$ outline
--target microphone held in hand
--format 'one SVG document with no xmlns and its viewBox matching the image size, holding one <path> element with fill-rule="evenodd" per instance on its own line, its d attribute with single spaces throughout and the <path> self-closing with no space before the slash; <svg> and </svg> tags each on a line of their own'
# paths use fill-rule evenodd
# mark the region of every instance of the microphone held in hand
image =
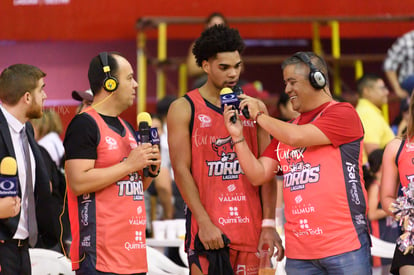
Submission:
<svg viewBox="0 0 414 275">
<path fill-rule="evenodd" d="M 242 89 L 239 85 L 237 85 L 233 87 L 233 91 L 237 96 L 245 93 L 243 91 Z M 246 105 L 242 110 L 242 112 L 244 116 L 246 119 L 250 119 L 250 115 L 248 109 L 248 108 Z"/>
<path fill-rule="evenodd" d="M 150 129 L 150 141 L 152 145 L 156 145 L 160 146 L 160 139 L 158 131 L 159 130 L 155 127 L 154 127 Z"/>
<path fill-rule="evenodd" d="M 222 110 L 224 110 L 224 105 L 231 105 L 233 110 L 239 110 L 240 101 L 237 96 L 240 94 L 244 94 L 243 93 L 242 89 L 238 86 L 234 86 L 233 90 L 227 87 L 223 88 L 220 92 L 220 98 L 221 102 Z M 244 117 L 248 119 L 250 118 L 250 117 L 247 106 L 246 106 L 242 111 Z M 238 116 L 234 115 L 230 118 L 231 123 L 236 123 L 237 117 Z"/>
<path fill-rule="evenodd" d="M 221 103 L 222 111 L 224 111 L 224 106 L 227 105 L 232 106 L 233 111 L 234 110 L 238 110 L 239 106 L 239 101 L 236 94 L 229 88 L 227 86 L 220 91 L 220 99 Z M 230 120 L 233 124 L 236 123 L 237 117 L 235 113 L 234 115 L 230 117 Z"/>
<path fill-rule="evenodd" d="M 152 120 L 150 114 L 146 112 L 140 112 L 137 117 L 137 121 L 139 132 L 139 139 L 141 143 L 151 143 L 150 134 L 151 127 L 152 123 Z M 150 168 L 146 167 L 143 169 L 144 177 L 148 177 L 149 175 L 149 169 Z"/>
<path fill-rule="evenodd" d="M 9 156 L 3 158 L 0 163 L 0 197 L 13 196 L 17 196 L 17 164 L 15 158 Z"/>
<path fill-rule="evenodd" d="M 155 127 L 151 128 L 150 129 L 150 141 L 152 145 L 158 145 L 158 148 L 160 148 L 160 139 L 158 131 L 159 130 Z M 151 165 L 152 172 L 156 170 L 156 165 Z"/>
</svg>

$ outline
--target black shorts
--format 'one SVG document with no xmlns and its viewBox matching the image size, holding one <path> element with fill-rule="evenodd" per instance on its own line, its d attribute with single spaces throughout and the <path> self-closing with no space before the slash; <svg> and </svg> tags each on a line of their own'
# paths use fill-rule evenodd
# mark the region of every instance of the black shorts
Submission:
<svg viewBox="0 0 414 275">
<path fill-rule="evenodd" d="M 393 274 L 395 274 L 399 275 L 399 268 L 406 265 L 410 265 L 414 266 L 414 254 L 410 253 L 409 253 L 406 255 L 405 255 L 396 247 L 395 249 L 393 258 L 390 272 Z"/>
</svg>

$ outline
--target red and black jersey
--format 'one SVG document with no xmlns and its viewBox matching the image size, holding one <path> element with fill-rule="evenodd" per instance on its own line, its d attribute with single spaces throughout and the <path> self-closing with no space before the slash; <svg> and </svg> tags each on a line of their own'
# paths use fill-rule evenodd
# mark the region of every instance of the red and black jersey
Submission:
<svg viewBox="0 0 414 275">
<path fill-rule="evenodd" d="M 262 212 L 259 188 L 252 185 L 242 171 L 230 137 L 225 126 L 222 112 L 219 108 L 204 100 L 197 89 L 187 93 L 185 97 L 190 103 L 192 110 L 192 116 L 190 126 L 192 153 L 191 171 L 199 192 L 201 201 L 212 221 L 231 241 L 230 246 L 234 250 L 256 252 L 261 229 Z M 244 128 L 244 136 L 247 143 L 255 155 L 257 155 L 257 130 L 253 121 L 241 117 Z M 199 227 L 189 210 L 186 215 L 191 225 L 191 231 L 187 233 L 187 248 L 194 249 L 194 239 Z"/>
<path fill-rule="evenodd" d="M 398 168 L 400 181 L 402 186 L 404 187 L 408 187 L 408 184 L 414 182 L 414 160 L 413 162 L 414 154 L 414 143 L 413 143 L 406 139 L 403 139 L 399 148 L 396 158 L 396 164 Z"/>
<path fill-rule="evenodd" d="M 97 192 L 81 195 L 76 198 L 68 187 L 68 201 L 73 241 L 71 247 L 71 254 L 73 269 L 77 269 L 85 253 L 89 255 L 99 271 L 124 274 L 147 272 L 146 249 L 145 233 L 146 223 L 144 196 L 142 177 L 138 172 L 134 172 L 103 189 Z M 98 113 L 92 108 L 86 112 L 95 120 L 99 135 L 97 150 L 97 158 L 95 162 L 95 168 L 103 168 L 112 166 L 123 161 L 137 145 L 134 135 L 126 125 L 124 121 L 120 119 L 121 123 L 126 130 L 124 135 L 121 135 L 109 127 Z"/>
</svg>

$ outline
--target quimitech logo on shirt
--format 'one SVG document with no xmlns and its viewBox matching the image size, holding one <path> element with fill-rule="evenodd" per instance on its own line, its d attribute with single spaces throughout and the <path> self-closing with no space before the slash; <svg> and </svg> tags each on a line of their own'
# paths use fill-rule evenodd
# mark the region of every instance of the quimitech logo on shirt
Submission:
<svg viewBox="0 0 414 275">
<path fill-rule="evenodd" d="M 294 229 L 292 232 L 297 237 L 305 237 L 309 236 L 322 235 L 323 233 L 323 231 L 319 226 L 315 228 L 312 228 L 307 219 L 299 219 L 299 224 L 298 222 L 297 230 Z"/>
<path fill-rule="evenodd" d="M 134 240 L 131 242 L 125 242 L 124 247 L 127 251 L 141 249 L 146 249 L 145 236 L 143 232 L 141 231 L 135 231 L 135 233 Z"/>
<path fill-rule="evenodd" d="M 224 226 L 228 224 L 245 224 L 250 223 L 250 218 L 246 216 L 244 216 L 244 217 L 239 214 L 239 210 L 237 206 L 229 206 L 228 209 L 228 216 L 226 217 L 219 217 L 217 222 L 223 226 Z"/>
</svg>

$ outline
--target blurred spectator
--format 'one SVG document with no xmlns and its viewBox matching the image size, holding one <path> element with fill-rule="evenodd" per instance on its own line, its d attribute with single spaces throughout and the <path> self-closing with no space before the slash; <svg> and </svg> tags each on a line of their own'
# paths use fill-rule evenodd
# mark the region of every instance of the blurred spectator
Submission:
<svg viewBox="0 0 414 275">
<path fill-rule="evenodd" d="M 362 122 L 364 129 L 364 143 L 363 164 L 366 164 L 368 160 L 367 157 L 370 153 L 376 149 L 382 149 L 394 138 L 394 134 L 390 126 L 385 120 L 381 111 L 382 105 L 388 103 L 388 96 L 389 92 L 383 81 L 379 76 L 372 74 L 366 74 L 357 80 L 357 87 L 359 98 L 356 108 L 356 110 Z"/>
<path fill-rule="evenodd" d="M 277 103 L 277 107 L 279 115 L 279 119 L 283 120 L 284 121 L 289 121 L 299 116 L 299 113 L 293 109 L 292 104 L 288 95 L 284 92 L 282 92 L 279 97 L 279 99 Z"/>
<path fill-rule="evenodd" d="M 78 91 L 76 90 L 72 91 L 72 97 L 73 99 L 81 102 L 76 111 L 77 114 L 83 111 L 83 110 L 91 105 L 93 101 L 93 94 L 91 90 L 89 89 L 85 91 Z"/>
<path fill-rule="evenodd" d="M 398 137 L 394 139 L 386 146 L 383 157 L 383 162 L 381 184 L 380 190 L 381 202 L 384 210 L 390 215 L 394 215 L 391 205 L 396 202 L 397 197 L 402 196 L 402 193 L 398 192 L 399 187 L 407 188 L 411 190 L 410 186 L 414 168 L 414 164 L 413 160 L 414 156 L 413 144 L 414 130 L 414 121 L 413 117 L 414 111 L 413 96 L 412 94 L 409 106 L 409 119 L 407 125 L 407 130 L 403 137 Z M 414 274 L 414 254 L 409 251 L 412 241 L 410 238 L 406 238 L 402 235 L 405 240 L 400 243 L 399 241 L 395 248 L 391 268 L 391 274 Z M 403 215 L 404 225 L 410 224 L 411 216 L 410 212 L 410 218 L 406 220 Z M 408 233 L 406 225 L 404 228 L 404 233 Z M 406 202 L 408 208 L 412 203 Z"/>
<path fill-rule="evenodd" d="M 409 95 L 410 91 L 407 91 L 401 84 L 410 76 L 414 76 L 414 30 L 406 33 L 397 39 L 388 50 L 386 59 L 385 59 L 383 67 L 388 80 L 396 95 L 402 99 L 406 98 Z"/>
<path fill-rule="evenodd" d="M 414 89 L 414 74 L 409 76 L 404 80 L 403 80 L 401 84 L 401 88 L 407 92 L 409 96 L 408 95 L 408 99 L 411 95 Z"/>
<path fill-rule="evenodd" d="M 176 99 L 176 96 L 168 95 L 157 102 L 156 110 L 161 119 L 163 125 L 162 132 L 160 135 L 160 139 L 161 153 L 162 158 L 161 163 L 161 170 L 158 179 L 167 182 L 168 178 L 171 182 L 172 186 L 171 184 L 174 205 L 173 214 L 173 218 L 185 218 L 184 212 L 185 204 L 177 187 L 174 180 L 174 176 L 170 159 L 168 143 L 167 117 L 170 104 Z"/>
<path fill-rule="evenodd" d="M 161 158 L 162 156 L 160 172 L 158 176 L 154 178 L 153 182 L 146 191 L 150 196 L 150 213 L 149 217 L 153 220 L 161 219 L 163 220 L 168 219 L 172 219 L 174 212 L 172 190 L 172 180 L 170 175 L 169 168 L 163 165 L 164 160 L 167 156 L 164 157 L 163 151 L 161 148 Z M 161 117 L 157 114 L 151 115 L 152 119 L 152 128 L 157 128 L 160 140 L 163 133 L 163 123 Z M 158 208 L 158 202 L 161 206 L 161 209 Z M 162 149 L 161 143 L 161 139 L 160 142 L 160 146 Z"/>
<path fill-rule="evenodd" d="M 405 132 L 406 131 L 409 113 L 408 111 L 409 107 L 410 99 L 412 93 L 414 89 L 414 75 L 407 77 L 401 84 L 401 87 L 406 91 L 408 92 L 409 96 L 406 98 L 401 100 L 400 109 L 399 113 L 398 114 L 394 120 L 392 124 L 392 128 L 394 132 L 394 134 L 398 136 L 402 136 Z"/>
<path fill-rule="evenodd" d="M 402 100 L 400 106 L 400 110 L 398 114 L 392 123 L 391 127 L 395 135 L 401 137 L 406 133 L 408 119 L 409 117 L 409 98 Z"/>
<path fill-rule="evenodd" d="M 393 243 L 398 237 L 400 233 L 397 222 L 394 221 L 393 217 L 388 215 L 382 208 L 380 201 L 380 186 L 382 170 L 381 168 L 382 164 L 383 149 L 375 149 L 368 157 L 368 161 L 369 165 L 363 166 L 364 174 L 365 187 L 368 193 L 368 216 L 371 234 L 379 239 Z M 372 256 L 373 275 L 384 275 L 389 274 L 392 260 L 390 259 Z"/>
<path fill-rule="evenodd" d="M 62 160 L 64 156 L 64 147 L 60 135 L 62 132 L 62 123 L 59 115 L 54 110 L 50 109 L 45 109 L 42 117 L 38 119 L 34 119 L 31 121 L 34 127 L 35 131 L 35 137 L 38 142 L 38 144 L 45 148 L 56 165 L 58 167 L 62 167 Z"/>
<path fill-rule="evenodd" d="M 197 65 L 195 57 L 192 51 L 194 46 L 194 41 L 191 45 L 188 53 L 186 62 L 187 66 L 187 72 L 188 76 L 194 79 L 194 83 L 191 88 L 197 88 L 202 86 L 207 80 L 207 76 L 202 68 Z M 223 14 L 216 12 L 212 12 L 207 18 L 205 22 L 205 29 L 209 28 L 215 25 L 221 25 L 219 24 L 227 25 L 227 21 Z"/>
<path fill-rule="evenodd" d="M 45 164 L 45 168 L 49 175 L 52 186 L 52 196 L 53 200 L 50 203 L 50 212 L 54 217 L 55 221 L 60 224 L 59 228 L 63 230 L 61 235 L 60 244 L 56 243 L 45 243 L 40 246 L 44 248 L 49 248 L 62 253 L 66 255 L 69 251 L 71 240 L 71 236 L 69 219 L 67 205 L 65 198 L 66 194 L 66 181 L 63 168 L 64 158 L 64 150 L 63 143 L 59 135 L 62 131 L 62 123 L 59 114 L 52 109 L 45 109 L 41 118 L 30 120 L 34 128 L 35 138 L 39 145 L 40 150 L 43 156 Z"/>
<path fill-rule="evenodd" d="M 168 95 L 157 102 L 156 109 L 157 114 L 160 117 L 162 125 L 162 130 L 160 131 L 161 165 L 160 173 L 154 182 L 160 199 L 161 201 L 161 191 L 164 192 L 164 204 L 167 205 L 169 196 L 172 207 L 171 212 L 171 217 L 164 215 L 165 219 L 184 219 L 185 215 L 184 211 L 185 205 L 184 201 L 179 191 L 175 182 L 169 152 L 168 142 L 167 117 L 168 111 L 171 104 L 177 97 L 172 95 Z M 180 257 L 178 247 L 168 247 L 165 252 L 168 257 L 176 263 L 182 266 L 185 266 Z M 166 208 L 163 204 L 163 208 L 166 209 Z"/>
</svg>

